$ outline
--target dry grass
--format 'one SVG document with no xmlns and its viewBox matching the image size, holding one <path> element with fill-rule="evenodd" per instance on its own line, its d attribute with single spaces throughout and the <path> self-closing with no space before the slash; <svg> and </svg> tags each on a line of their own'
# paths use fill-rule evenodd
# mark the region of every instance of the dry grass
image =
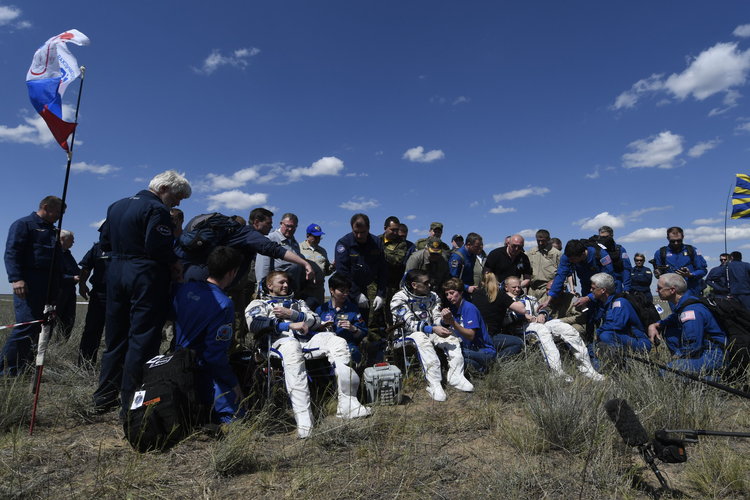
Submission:
<svg viewBox="0 0 750 500">
<path fill-rule="evenodd" d="M 40 401 L 39 418 L 34 437 L 26 434 L 31 400 L 27 379 L 0 379 L 0 497 L 111 498 L 235 498 L 240 495 L 267 498 L 539 498 L 646 498 L 658 484 L 635 451 L 625 446 L 601 407 L 611 397 L 626 398 L 650 433 L 664 426 L 746 431 L 750 430 L 750 402 L 674 377 L 661 377 L 646 367 L 631 362 L 628 369 L 599 384 L 580 377 L 570 384 L 551 377 L 537 352 L 501 364 L 479 381 L 475 379 L 476 393 L 464 394 L 448 389 L 448 402 L 438 404 L 429 399 L 420 376 L 409 376 L 404 385 L 405 404 L 377 407 L 372 418 L 348 422 L 335 418 L 335 400 L 324 400 L 315 408 L 319 420 L 310 439 L 298 440 L 282 397 L 276 407 L 265 408 L 248 419 L 227 427 L 220 440 L 198 432 L 167 452 L 138 454 L 125 442 L 115 413 L 89 419 L 85 414 L 96 382 L 96 372 L 75 367 L 78 325 L 70 342 L 52 344 Z M 689 463 L 661 466 L 672 485 L 696 498 L 747 497 L 750 493 L 749 442 L 703 437 L 700 444 L 688 447 Z"/>
</svg>

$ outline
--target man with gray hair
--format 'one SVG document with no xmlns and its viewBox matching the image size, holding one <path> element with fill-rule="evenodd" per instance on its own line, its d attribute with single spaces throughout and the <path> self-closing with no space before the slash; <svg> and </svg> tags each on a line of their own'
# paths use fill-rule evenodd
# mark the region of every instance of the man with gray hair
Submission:
<svg viewBox="0 0 750 500">
<path fill-rule="evenodd" d="M 657 292 L 660 298 L 670 303 L 673 312 L 666 318 L 648 326 L 648 335 L 652 342 L 657 337 L 663 338 L 670 352 L 676 358 L 666 366 L 683 371 L 694 373 L 715 371 L 723 367 L 727 337 L 708 308 L 694 295 L 689 291 L 686 279 L 675 273 L 668 273 L 660 276 L 657 283 Z"/>
<path fill-rule="evenodd" d="M 590 290 L 599 305 L 595 312 L 594 321 L 598 326 L 596 330 L 598 338 L 597 348 L 609 354 L 616 354 L 620 351 L 627 349 L 638 351 L 649 351 L 651 347 L 651 342 L 646 334 L 645 329 L 634 308 L 628 300 L 615 294 L 616 286 L 615 278 L 607 273 L 597 273 L 590 277 L 591 286 Z"/>
<path fill-rule="evenodd" d="M 70 231 L 64 229 L 60 231 L 60 242 L 62 249 L 62 259 L 63 275 L 60 288 L 58 292 L 57 299 L 56 315 L 59 321 L 59 332 L 65 340 L 69 339 L 75 322 L 76 314 L 76 299 L 77 295 L 76 290 L 81 271 L 77 263 L 70 250 L 74 243 L 74 234 Z"/>
<path fill-rule="evenodd" d="M 274 258 L 262 254 L 257 256 L 255 266 L 255 273 L 257 282 L 261 287 L 264 282 L 266 277 L 270 272 L 275 270 L 287 272 L 292 279 L 292 289 L 298 296 L 304 281 L 304 277 L 301 265 L 279 258 Z M 282 216 L 279 228 L 268 235 L 268 239 L 281 245 L 286 250 L 293 253 L 302 258 L 303 258 L 299 244 L 294 236 L 298 225 L 298 217 L 292 213 L 286 213 Z"/>
<path fill-rule="evenodd" d="M 187 179 L 175 171 L 171 170 L 156 175 L 151 181 L 148 189 L 113 203 L 108 209 L 106 218 L 99 230 L 102 251 L 110 253 L 111 259 L 107 279 L 107 295 L 105 341 L 106 348 L 102 358 L 99 386 L 94 393 L 94 412 L 102 413 L 117 406 L 119 400 L 122 405 L 121 417 L 129 406 L 135 390 L 140 381 L 144 363 L 158 353 L 162 329 L 169 309 L 171 281 L 182 279 L 182 269 L 173 250 L 174 244 L 173 225 L 169 210 L 191 195 L 191 187 Z"/>
</svg>

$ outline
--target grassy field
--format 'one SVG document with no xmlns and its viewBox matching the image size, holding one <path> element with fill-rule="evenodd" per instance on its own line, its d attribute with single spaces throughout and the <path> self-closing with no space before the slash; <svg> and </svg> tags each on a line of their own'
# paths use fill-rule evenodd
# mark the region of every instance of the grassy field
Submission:
<svg viewBox="0 0 750 500">
<path fill-rule="evenodd" d="M 483 379 L 475 381 L 476 393 L 464 394 L 449 390 L 446 404 L 430 401 L 420 377 L 410 375 L 405 384 L 405 402 L 400 406 L 377 407 L 372 418 L 346 423 L 334 417 L 335 401 L 323 401 L 318 409 L 322 416 L 310 440 L 297 440 L 289 419 L 267 410 L 231 427 L 221 441 L 203 434 L 193 435 L 166 453 L 137 454 L 124 439 L 115 412 L 91 419 L 86 413 L 96 381 L 96 372 L 74 367 L 85 306 L 79 306 L 78 322 L 69 343 L 53 343 L 49 353 L 34 436 L 27 435 L 32 400 L 29 378 L 0 379 L 0 498 L 224 498 L 249 497 L 276 498 L 648 498 L 659 483 L 635 450 L 624 445 L 601 405 L 613 396 L 628 400 L 649 432 L 666 427 L 750 432 L 750 402 L 700 384 L 659 377 L 647 367 L 632 363 L 627 371 L 613 374 L 599 384 L 578 376 L 572 384 L 550 377 L 538 352 L 499 365 Z M 672 486 L 695 498 L 750 498 L 750 441 L 703 436 L 699 444 L 689 446 L 687 464 L 659 465 Z M 0 300 L 0 325 L 13 322 L 11 303 Z"/>
</svg>

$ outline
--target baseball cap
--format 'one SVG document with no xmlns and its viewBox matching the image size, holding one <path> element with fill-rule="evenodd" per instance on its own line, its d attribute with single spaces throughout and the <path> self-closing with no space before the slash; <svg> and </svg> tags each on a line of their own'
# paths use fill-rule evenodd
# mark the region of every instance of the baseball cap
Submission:
<svg viewBox="0 0 750 500">
<path fill-rule="evenodd" d="M 432 222 L 430 225 L 430 230 L 433 230 L 438 229 L 443 230 L 443 224 L 440 222 Z"/>
<path fill-rule="evenodd" d="M 306 228 L 306 233 L 315 236 L 320 236 L 326 234 L 322 231 L 321 227 L 317 224 L 311 224 Z"/>
<path fill-rule="evenodd" d="M 427 243 L 426 247 L 430 253 L 441 253 L 442 251 L 441 244 L 441 240 L 435 237 L 430 237 L 427 239 Z"/>
</svg>

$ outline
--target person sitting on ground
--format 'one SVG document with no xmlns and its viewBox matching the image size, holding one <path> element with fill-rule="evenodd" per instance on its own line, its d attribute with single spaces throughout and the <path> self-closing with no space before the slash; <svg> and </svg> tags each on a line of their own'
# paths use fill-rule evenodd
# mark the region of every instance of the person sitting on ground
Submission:
<svg viewBox="0 0 750 500">
<path fill-rule="evenodd" d="M 586 376 L 594 380 L 603 380 L 602 376 L 594 370 L 584 344 L 576 330 L 568 324 L 558 320 L 547 322 L 547 318 L 550 313 L 550 309 L 540 309 L 538 301 L 534 297 L 524 294 L 519 278 L 512 276 L 505 279 L 506 293 L 516 301 L 524 304 L 525 312 L 522 316 L 512 310 L 508 312 L 506 326 L 506 332 L 515 334 L 522 337 L 531 335 L 537 339 L 543 355 L 549 367 L 555 375 L 563 378 L 567 381 L 572 381 L 571 377 L 566 374 L 562 367 L 560 353 L 554 341 L 555 337 L 562 339 L 573 348 L 576 357 L 579 362 L 579 371 Z"/>
<path fill-rule="evenodd" d="M 353 362 L 358 366 L 362 360 L 360 345 L 368 332 L 367 326 L 359 310 L 358 306 L 351 301 L 348 296 L 351 288 L 351 282 L 347 277 L 335 272 L 328 281 L 330 300 L 317 308 L 315 312 L 320 318 L 323 326 L 328 330 L 333 331 L 339 336 L 346 340 Z"/>
<path fill-rule="evenodd" d="M 597 273 L 590 277 L 590 291 L 599 305 L 593 322 L 600 323 L 596 330 L 598 338 L 597 349 L 599 356 L 619 358 L 621 353 L 628 349 L 635 351 L 650 351 L 652 344 L 645 332 L 645 329 L 634 308 L 628 300 L 615 294 L 616 286 L 614 277 L 607 273 Z"/>
<path fill-rule="evenodd" d="M 223 291 L 234 279 L 242 263 L 243 257 L 238 250 L 224 246 L 218 246 L 210 253 L 207 260 L 207 265 L 209 276 L 206 281 L 190 281 L 178 285 L 173 297 L 172 303 L 175 315 L 175 349 L 192 349 L 196 351 L 199 369 L 196 378 L 197 391 L 200 402 L 213 408 L 212 419 L 215 423 L 228 423 L 244 414 L 244 410 L 240 406 L 243 396 L 238 380 L 229 363 L 228 353 L 233 336 L 234 307 L 232 301 Z"/>
<path fill-rule="evenodd" d="M 426 272 L 418 269 L 413 269 L 407 273 L 401 290 L 395 294 L 390 305 L 395 322 L 403 322 L 405 337 L 412 340 L 416 346 L 428 386 L 426 389 L 434 401 L 445 401 L 447 398 L 442 386 L 442 378 L 440 361 L 435 350 L 439 348 L 445 352 L 449 367 L 447 377 L 448 384 L 461 391 L 472 392 L 475 387 L 464 377 L 464 360 L 460 347 L 460 341 L 442 321 L 440 301 L 436 293 L 430 290 L 430 281 Z"/>
<path fill-rule="evenodd" d="M 477 307 L 463 298 L 463 284 L 459 278 L 452 278 L 444 283 L 443 290 L 450 305 L 450 308 L 444 308 L 441 313 L 443 323 L 453 330 L 461 340 L 461 350 L 466 364 L 480 373 L 486 373 L 491 367 L 497 357 L 497 353 L 484 321 Z"/>
<path fill-rule="evenodd" d="M 515 300 L 501 289 L 494 273 L 484 273 L 482 281 L 482 285 L 472 296 L 472 301 L 479 311 L 486 324 L 497 352 L 497 360 L 520 353 L 523 349 L 524 342 L 519 336 L 502 333 L 506 313 L 509 309 L 520 315 L 524 315 L 526 311 L 523 303 L 514 301 Z"/>
<path fill-rule="evenodd" d="M 305 359 L 326 356 L 335 370 L 338 386 L 338 401 L 337 418 L 351 419 L 370 415 L 370 410 L 360 404 L 356 396 L 360 382 L 359 377 L 349 366 L 351 358 L 346 340 L 332 332 L 314 332 L 320 325 L 320 318 L 308 308 L 303 300 L 295 300 L 289 286 L 291 277 L 284 271 L 272 271 L 266 277 L 267 295 L 250 303 L 246 309 L 245 316 L 250 332 L 256 335 L 268 335 L 271 349 L 275 349 L 281 354 L 286 386 L 297 425 L 298 436 L 303 439 L 310 435 L 313 425 L 313 420 Z"/>
<path fill-rule="evenodd" d="M 652 342 L 658 337 L 664 339 L 669 350 L 675 359 L 666 365 L 672 368 L 691 373 L 711 372 L 721 369 L 724 364 L 724 356 L 727 340 L 726 334 L 720 327 L 713 315 L 706 306 L 697 301 L 697 297 L 690 292 L 686 280 L 676 273 L 668 273 L 660 276 L 657 283 L 657 292 L 660 298 L 668 302 L 673 312 L 667 318 L 648 326 L 648 336 Z"/>
</svg>

